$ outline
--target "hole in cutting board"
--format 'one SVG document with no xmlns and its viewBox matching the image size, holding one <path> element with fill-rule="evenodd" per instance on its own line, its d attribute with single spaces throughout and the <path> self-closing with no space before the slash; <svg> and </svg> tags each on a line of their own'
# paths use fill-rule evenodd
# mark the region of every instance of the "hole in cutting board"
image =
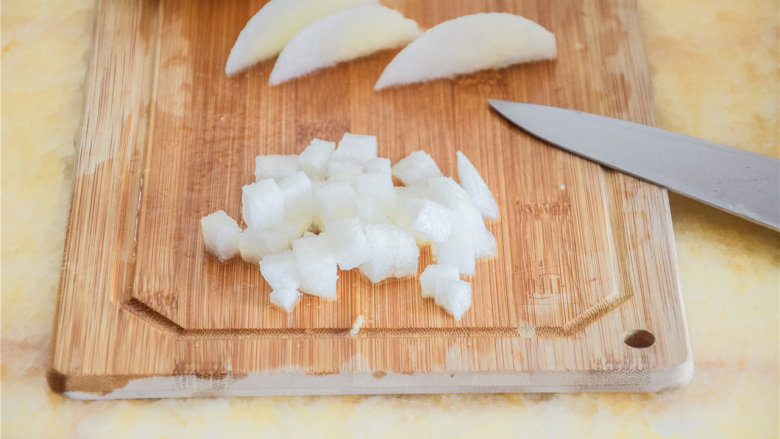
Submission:
<svg viewBox="0 0 780 439">
<path fill-rule="evenodd" d="M 625 344 L 632 348 L 641 349 L 648 348 L 654 345 L 655 341 L 655 337 L 654 334 L 646 330 L 640 329 L 634 329 L 626 332 L 623 340 Z"/>
</svg>

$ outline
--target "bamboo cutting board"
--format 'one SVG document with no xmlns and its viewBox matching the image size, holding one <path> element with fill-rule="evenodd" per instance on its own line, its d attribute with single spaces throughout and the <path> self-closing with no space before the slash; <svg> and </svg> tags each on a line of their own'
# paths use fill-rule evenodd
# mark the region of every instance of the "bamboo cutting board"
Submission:
<svg viewBox="0 0 780 439">
<path fill-rule="evenodd" d="M 80 398 L 293 394 L 592 391 L 653 391 L 687 383 L 692 370 L 666 191 L 546 146 L 517 130 L 489 110 L 487 97 L 567 107 L 652 124 L 652 99 L 635 1 L 382 0 L 426 28 L 469 12 L 504 11 L 526 16 L 557 34 L 558 59 L 376 92 L 372 84 L 397 51 L 386 51 L 274 87 L 266 85 L 273 61 L 227 79 L 222 68 L 242 25 L 262 6 L 263 1 L 107 0 L 98 2 L 95 35 L 70 215 L 49 379 L 52 390 Z M 205 253 L 198 218 L 220 208 L 240 219 L 241 186 L 252 181 L 255 155 L 300 152 L 313 136 L 337 141 L 345 131 L 378 135 L 380 154 L 396 161 L 417 148 L 431 153 L 446 175 L 455 175 L 455 150 L 464 150 L 484 176 L 500 203 L 501 219 L 488 224 L 498 239 L 499 257 L 477 263 L 471 310 L 458 322 L 420 294 L 418 278 L 396 279 L 373 285 L 354 271 L 340 272 L 338 301 L 305 296 L 289 315 L 269 304 L 268 289 L 257 268 L 236 259 L 223 265 Z M 348 332 L 359 315 L 366 320 L 356 337 Z M 432 260 L 428 250 L 422 252 L 420 271 Z"/>
</svg>

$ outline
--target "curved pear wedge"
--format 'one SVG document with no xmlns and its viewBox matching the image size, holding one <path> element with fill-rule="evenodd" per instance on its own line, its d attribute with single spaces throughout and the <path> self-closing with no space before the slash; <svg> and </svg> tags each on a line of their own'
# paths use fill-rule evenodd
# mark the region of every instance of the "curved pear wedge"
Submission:
<svg viewBox="0 0 780 439">
<path fill-rule="evenodd" d="M 471 200 L 478 209 L 484 218 L 491 219 L 497 219 L 499 216 L 499 207 L 486 183 L 476 168 L 462 151 L 457 151 L 456 155 L 457 159 L 457 172 L 461 187 L 465 190 Z"/>
<path fill-rule="evenodd" d="M 407 84 L 471 73 L 486 69 L 497 69 L 519 63 L 554 58 L 557 52 L 555 36 L 542 26 L 521 16 L 507 13 L 480 13 L 464 16 L 443 22 L 430 29 L 403 49 L 387 66 L 375 85 L 375 91 L 388 87 Z"/>
<path fill-rule="evenodd" d="M 257 63 L 268 59 L 278 54 L 293 35 L 306 26 L 319 19 L 341 10 L 361 5 L 378 4 L 379 0 L 271 0 L 262 7 L 247 23 L 240 33 L 230 53 L 225 67 L 225 71 L 228 77 Z"/>
<path fill-rule="evenodd" d="M 365 56 L 380 50 L 394 48 L 405 44 L 422 34 L 415 20 L 405 18 L 397 11 L 380 5 L 369 5 L 351 8 L 333 14 L 313 23 L 294 35 L 279 55 L 269 80 L 270 84 L 274 85 L 336 64 Z"/>
</svg>

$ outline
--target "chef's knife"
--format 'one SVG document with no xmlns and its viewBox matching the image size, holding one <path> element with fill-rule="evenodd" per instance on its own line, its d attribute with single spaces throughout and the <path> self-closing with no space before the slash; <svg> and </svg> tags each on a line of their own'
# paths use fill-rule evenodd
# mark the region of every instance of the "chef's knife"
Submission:
<svg viewBox="0 0 780 439">
<path fill-rule="evenodd" d="M 534 136 L 570 152 L 633 176 L 662 186 L 672 191 L 735 214 L 780 232 L 780 160 L 684 135 L 640 124 L 578 111 L 540 105 L 489 99 L 492 108 L 516 125 Z"/>
</svg>

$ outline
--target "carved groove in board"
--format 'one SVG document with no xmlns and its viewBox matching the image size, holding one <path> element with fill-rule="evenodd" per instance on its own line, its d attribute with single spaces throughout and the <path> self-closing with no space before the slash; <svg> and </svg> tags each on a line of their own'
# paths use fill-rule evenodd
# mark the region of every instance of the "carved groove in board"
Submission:
<svg viewBox="0 0 780 439">
<path fill-rule="evenodd" d="M 122 191 L 128 195 L 128 201 L 122 203 L 121 208 L 127 211 L 123 214 L 127 219 L 127 228 L 133 230 L 133 238 L 129 240 L 125 248 L 121 249 L 126 258 L 123 268 L 125 276 L 121 282 L 127 286 L 114 289 L 111 298 L 121 304 L 131 300 L 135 284 L 137 262 L 136 257 L 142 220 L 141 209 L 143 201 L 144 176 L 149 168 L 149 151 L 153 138 L 154 120 L 156 112 L 156 99 L 158 84 L 161 37 L 163 18 L 162 0 L 152 0 L 143 3 L 151 7 L 153 24 L 149 25 L 150 31 L 146 44 L 153 47 L 150 55 L 145 58 L 143 92 L 138 94 L 146 101 L 146 118 L 136 123 L 139 129 L 136 142 L 137 146 L 134 152 L 136 157 L 130 169 L 136 177 L 137 192 L 134 194 L 130 189 Z M 96 145 L 101 148 L 119 148 L 118 144 Z M 131 186 L 134 182 L 132 177 L 126 177 L 126 183 Z M 135 123 L 131 120 L 127 123 Z"/>
<path fill-rule="evenodd" d="M 136 299 L 131 299 L 123 304 L 122 309 L 140 318 L 161 331 L 175 336 L 180 339 L 237 338 L 258 338 L 267 337 L 284 339 L 299 338 L 310 338 L 379 337 L 383 338 L 408 337 L 527 337 L 529 332 L 538 337 L 568 337 L 583 331 L 587 326 L 625 302 L 632 294 L 613 294 L 590 307 L 563 326 L 555 327 L 544 326 L 532 328 L 504 327 L 466 327 L 416 328 L 412 327 L 402 328 L 363 328 L 355 335 L 350 334 L 351 328 L 258 328 L 236 329 L 185 329 L 165 317 L 144 303 Z"/>
</svg>

